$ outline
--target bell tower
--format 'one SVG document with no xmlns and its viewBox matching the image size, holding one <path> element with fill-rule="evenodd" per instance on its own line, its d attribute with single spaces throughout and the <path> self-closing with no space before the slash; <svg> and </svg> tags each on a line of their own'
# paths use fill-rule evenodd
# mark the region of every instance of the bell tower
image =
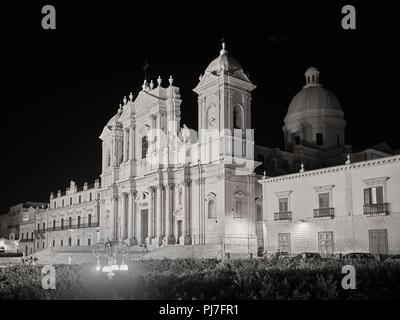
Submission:
<svg viewBox="0 0 400 320">
<path fill-rule="evenodd" d="M 226 49 L 225 43 L 222 43 L 222 48 L 218 57 L 211 62 L 205 71 L 204 75 L 200 75 L 198 85 L 193 89 L 198 95 L 198 126 L 201 140 L 203 135 L 200 133 L 205 129 L 215 129 L 220 132 L 226 129 L 251 129 L 251 91 L 256 87 L 250 80 L 237 60 L 231 57 Z"/>
</svg>

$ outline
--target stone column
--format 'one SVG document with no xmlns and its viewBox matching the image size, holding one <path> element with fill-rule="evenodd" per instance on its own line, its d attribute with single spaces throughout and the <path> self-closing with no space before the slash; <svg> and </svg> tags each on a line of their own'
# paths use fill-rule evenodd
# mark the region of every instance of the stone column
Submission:
<svg viewBox="0 0 400 320">
<path fill-rule="evenodd" d="M 134 126 L 129 129 L 129 160 L 136 160 L 136 152 L 135 147 L 136 149 L 135 136 L 135 126 Z"/>
<path fill-rule="evenodd" d="M 148 222 L 148 244 L 150 244 L 153 233 L 153 213 L 154 209 L 153 202 L 154 198 L 153 193 L 153 189 L 151 186 L 149 189 L 149 203 Z"/>
<path fill-rule="evenodd" d="M 158 186 L 156 190 L 157 192 L 157 200 L 156 219 L 156 232 L 157 244 L 159 244 L 159 243 L 162 238 L 162 186 Z"/>
<path fill-rule="evenodd" d="M 127 157 L 127 152 L 126 154 L 127 146 L 128 138 L 127 129 L 123 129 L 123 162 L 127 161 L 128 160 Z"/>
<path fill-rule="evenodd" d="M 183 181 L 182 186 L 182 242 L 180 238 L 180 244 L 185 244 L 185 240 L 187 233 L 187 207 L 186 188 L 186 181 Z"/>
<path fill-rule="evenodd" d="M 133 191 L 129 191 L 131 192 L 128 195 L 128 242 L 132 237 L 132 232 L 133 234 L 132 225 L 133 225 L 132 221 L 133 215 L 132 217 L 133 209 L 132 211 L 133 207 L 134 200 L 133 197 Z M 131 243 L 127 243 L 129 244 Z"/>
<path fill-rule="evenodd" d="M 137 225 L 136 206 L 135 199 L 136 195 L 136 191 L 131 191 L 131 207 L 130 205 L 131 211 L 131 215 L 130 213 L 131 219 L 131 225 L 130 223 L 131 231 L 131 238 L 133 238 L 133 245 L 137 244 L 138 239 L 137 236 L 137 229 L 136 225 Z"/>
<path fill-rule="evenodd" d="M 171 185 L 166 185 L 165 190 L 165 235 L 166 243 L 168 244 L 170 243 L 171 233 L 171 228 L 172 220 L 171 222 L 172 216 L 171 212 L 170 193 Z"/>
<path fill-rule="evenodd" d="M 113 237 L 114 239 L 118 238 L 118 196 L 114 196 L 113 198 L 114 204 L 114 210 L 113 214 L 114 220 L 114 228 Z"/>
</svg>

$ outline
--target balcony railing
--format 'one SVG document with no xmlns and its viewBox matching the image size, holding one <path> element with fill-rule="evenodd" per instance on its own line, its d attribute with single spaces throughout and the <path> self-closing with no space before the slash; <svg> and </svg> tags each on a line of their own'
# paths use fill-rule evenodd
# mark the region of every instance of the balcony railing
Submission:
<svg viewBox="0 0 400 320">
<path fill-rule="evenodd" d="M 23 239 L 21 239 L 19 240 L 20 244 L 22 242 L 34 242 L 34 238 L 30 238 L 26 239 L 27 238 Z"/>
<path fill-rule="evenodd" d="M 389 213 L 389 204 L 387 203 L 378 203 L 374 204 L 364 204 L 363 209 L 363 213 L 366 214 L 383 214 L 388 215 Z"/>
<path fill-rule="evenodd" d="M 292 218 L 292 212 L 290 211 L 283 211 L 279 212 L 275 212 L 274 215 L 274 220 L 291 220 Z"/>
<path fill-rule="evenodd" d="M 69 225 L 67 224 L 63 226 L 58 226 L 46 228 L 48 232 L 64 230 L 77 229 L 88 228 L 99 227 L 99 222 L 93 222 L 89 223 L 85 223 L 75 224 Z"/>
<path fill-rule="evenodd" d="M 313 214 L 314 218 L 325 217 L 334 217 L 334 208 L 318 208 L 313 210 Z"/>
</svg>

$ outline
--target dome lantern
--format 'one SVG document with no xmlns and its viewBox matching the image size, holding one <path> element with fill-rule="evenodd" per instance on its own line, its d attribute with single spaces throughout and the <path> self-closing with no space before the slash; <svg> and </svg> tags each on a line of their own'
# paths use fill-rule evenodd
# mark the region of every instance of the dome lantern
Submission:
<svg viewBox="0 0 400 320">
<path fill-rule="evenodd" d="M 321 85 L 319 81 L 319 74 L 320 74 L 319 70 L 314 67 L 311 67 L 307 69 L 305 73 L 306 81 L 306 85 L 303 87 L 306 88 L 312 86 L 319 86 Z"/>
</svg>

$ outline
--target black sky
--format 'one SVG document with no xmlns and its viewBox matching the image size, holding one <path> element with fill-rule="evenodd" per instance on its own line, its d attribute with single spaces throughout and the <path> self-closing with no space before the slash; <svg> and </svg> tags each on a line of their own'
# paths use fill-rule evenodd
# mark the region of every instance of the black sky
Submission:
<svg viewBox="0 0 400 320">
<path fill-rule="evenodd" d="M 124 95 L 139 93 L 144 76 L 142 68 L 146 59 L 150 65 L 150 77 L 155 80 L 160 74 L 166 86 L 169 75 L 173 76 L 182 93 L 182 122 L 197 130 L 197 98 L 192 90 L 197 84 L 199 75 L 219 53 L 221 38 L 225 38 L 229 53 L 239 61 L 257 87 L 253 92 L 252 109 L 253 113 L 252 122 L 258 144 L 282 147 L 282 124 L 290 101 L 304 84 L 304 71 L 312 64 L 321 71 L 321 82 L 339 98 L 348 122 L 345 142 L 358 149 L 385 141 L 394 148 L 399 148 L 397 111 L 398 81 L 397 22 L 393 5 L 346 2 L 297 2 L 266 6 L 250 2 L 186 2 L 178 4 L 171 1 L 124 4 L 77 3 L 67 5 L 65 1 L 1 7 L 1 100 L 3 119 L 1 127 L 3 172 L 0 212 L 6 212 L 9 206 L 24 201 L 48 201 L 49 193 L 66 188 L 72 178 L 81 186 L 86 180 L 90 183 L 99 176 L 101 168 L 101 143 L 98 137 L 109 118 L 114 115 Z M 341 9 L 344 4 L 354 4 L 357 11 L 357 30 L 342 30 L 341 25 Z M 54 4 L 57 14 L 57 30 L 43 30 L 41 26 L 41 9 L 44 4 Z"/>
</svg>

